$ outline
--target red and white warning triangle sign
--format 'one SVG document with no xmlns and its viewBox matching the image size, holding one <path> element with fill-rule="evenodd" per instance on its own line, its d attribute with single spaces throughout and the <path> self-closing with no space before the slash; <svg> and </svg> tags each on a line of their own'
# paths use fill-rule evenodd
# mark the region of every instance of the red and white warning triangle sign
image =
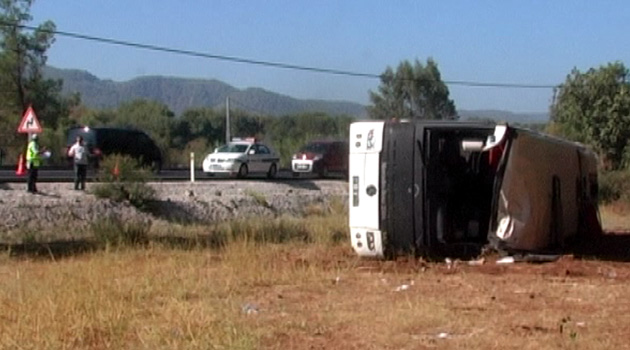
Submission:
<svg viewBox="0 0 630 350">
<path fill-rule="evenodd" d="M 42 129 L 39 121 L 32 107 L 30 105 L 24 114 L 22 119 L 18 127 L 17 132 L 20 133 L 41 133 Z"/>
</svg>

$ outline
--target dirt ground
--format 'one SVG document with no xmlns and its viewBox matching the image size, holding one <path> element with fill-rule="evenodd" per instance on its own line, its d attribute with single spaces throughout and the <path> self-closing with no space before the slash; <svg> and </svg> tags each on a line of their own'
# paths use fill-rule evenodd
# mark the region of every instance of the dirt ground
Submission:
<svg viewBox="0 0 630 350">
<path fill-rule="evenodd" d="M 358 259 L 347 245 L 330 246 L 306 244 L 255 246 L 231 245 L 226 251 L 155 249 L 136 249 L 80 255 L 54 261 L 47 259 L 5 259 L 0 266 L 0 348 L 101 349 L 134 348 L 175 349 L 523 349 L 630 349 L 630 304 L 628 290 L 630 267 L 626 259 L 566 255 L 554 262 L 497 264 L 498 256 L 490 255 L 472 265 L 465 261 L 433 262 L 404 258 L 391 261 Z"/>
<path fill-rule="evenodd" d="M 330 290 L 320 291 L 316 288 L 300 288 L 296 291 L 286 286 L 269 286 L 267 293 L 253 292 L 252 297 L 263 304 L 262 311 L 254 323 L 257 327 L 267 322 L 277 323 L 270 335 L 265 336 L 264 348 L 285 349 L 580 349 L 630 349 L 630 304 L 628 288 L 630 280 L 630 235 L 622 232 L 603 237 L 590 248 L 562 256 L 552 262 L 499 264 L 500 256 L 490 255 L 481 260 L 470 261 L 426 262 L 417 259 L 401 258 L 394 261 L 356 260 L 347 253 L 338 253 L 336 260 L 316 261 L 299 255 L 293 258 L 294 264 L 323 264 L 322 268 L 340 272 L 330 280 Z M 300 313 L 304 322 L 314 324 L 308 331 L 294 331 L 284 318 L 291 313 Z"/>
<path fill-rule="evenodd" d="M 113 348 L 268 349 L 630 349 L 630 215 L 626 209 L 602 208 L 602 218 L 606 235 L 592 239 L 550 262 L 532 262 L 496 263 L 503 258 L 493 253 L 475 261 L 448 260 L 433 262 L 412 258 L 399 258 L 393 261 L 359 259 L 346 241 L 334 245 L 297 243 L 293 244 L 233 245 L 223 250 L 201 249 L 152 248 L 90 253 L 89 247 L 47 244 L 30 250 L 18 244 L 0 258 L 0 348 L 70 348 L 103 349 Z M 178 196 L 189 197 L 185 191 L 176 190 Z M 72 253 L 64 257 L 57 249 Z M 331 188 L 333 194 L 346 188 Z"/>
</svg>

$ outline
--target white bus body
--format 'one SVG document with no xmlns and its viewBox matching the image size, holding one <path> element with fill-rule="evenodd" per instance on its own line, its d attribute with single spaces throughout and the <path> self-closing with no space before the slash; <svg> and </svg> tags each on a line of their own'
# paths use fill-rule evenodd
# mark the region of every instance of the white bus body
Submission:
<svg viewBox="0 0 630 350">
<path fill-rule="evenodd" d="M 502 125 L 445 121 L 362 121 L 351 124 L 349 139 L 349 224 L 352 247 L 358 255 L 366 257 L 386 257 L 406 253 L 458 256 L 478 254 L 482 247 L 489 244 L 501 250 L 537 252 L 553 250 L 563 247 L 566 241 L 586 231 L 602 231 L 598 221 L 592 219 L 597 209 L 597 163 L 595 154 L 582 145 L 531 131 Z"/>
<path fill-rule="evenodd" d="M 383 257 L 383 238 L 379 229 L 380 222 L 379 213 L 379 177 L 380 157 L 382 146 L 384 121 L 376 122 L 363 122 L 350 124 L 350 133 L 349 176 L 349 191 L 350 195 L 349 216 L 352 246 L 359 255 L 364 256 Z"/>
</svg>

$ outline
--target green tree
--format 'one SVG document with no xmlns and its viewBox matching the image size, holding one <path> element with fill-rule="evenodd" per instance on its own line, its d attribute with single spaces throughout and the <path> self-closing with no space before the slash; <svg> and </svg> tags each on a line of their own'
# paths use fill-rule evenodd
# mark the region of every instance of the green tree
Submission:
<svg viewBox="0 0 630 350">
<path fill-rule="evenodd" d="M 352 122 L 353 118 L 346 116 L 332 116 L 322 113 L 305 113 L 298 115 L 288 115 L 268 120 L 268 124 L 266 128 L 265 140 L 269 142 L 279 154 L 283 165 L 289 165 L 291 155 L 298 151 L 300 147 L 310 141 L 317 139 L 348 139 L 349 126 Z"/>
<path fill-rule="evenodd" d="M 171 146 L 172 133 L 172 127 L 174 123 L 174 113 L 164 104 L 159 102 L 140 99 L 121 104 L 116 111 L 116 116 L 112 124 L 113 126 L 126 127 L 138 129 L 148 133 L 164 151 Z"/>
<path fill-rule="evenodd" d="M 60 120 L 67 118 L 68 111 L 72 103 L 60 98 L 61 81 L 43 79 L 41 71 L 46 62 L 46 52 L 54 41 L 55 24 L 48 20 L 31 31 L 23 26 L 33 19 L 29 12 L 34 0 L 0 0 L 0 131 L 0 147 L 5 149 L 10 159 L 16 157 L 18 153 L 22 151 L 24 138 L 14 132 L 22 114 L 29 105 L 33 106 L 43 127 L 51 130 L 57 128 Z"/>
<path fill-rule="evenodd" d="M 56 28 L 52 21 L 47 21 L 41 24 L 33 31 L 26 31 L 22 26 L 31 21 L 32 17 L 29 12 L 33 0 L 0 0 L 0 91 L 3 110 L 12 113 L 22 113 L 31 103 L 43 124 L 48 123 L 50 128 L 55 126 L 61 108 L 58 94 L 61 88 L 61 81 L 43 80 L 41 71 L 47 60 L 46 52 L 54 41 L 53 33 Z"/>
<path fill-rule="evenodd" d="M 395 72 L 389 66 L 381 76 L 381 83 L 377 92 L 370 91 L 370 99 L 372 104 L 368 107 L 369 116 L 374 119 L 458 119 L 455 104 L 449 97 L 449 89 L 441 79 L 441 75 L 435 61 L 429 58 L 425 66 L 417 59 L 413 64 L 406 60 L 401 62 Z"/>
<path fill-rule="evenodd" d="M 249 137 L 262 138 L 265 134 L 266 119 L 264 117 L 251 115 L 247 112 L 240 110 L 231 111 L 230 120 L 231 118 L 231 133 L 232 137 Z"/>
<path fill-rule="evenodd" d="M 207 144 L 216 144 L 224 141 L 225 133 L 225 116 L 223 112 L 216 111 L 210 108 L 195 108 L 184 111 L 179 119 L 174 122 L 172 146 L 181 149 L 187 145 L 191 141 L 201 138 L 205 139 Z"/>
<path fill-rule="evenodd" d="M 583 73 L 574 68 L 557 91 L 557 97 L 551 107 L 551 121 L 548 131 L 570 139 L 591 145 L 599 154 L 605 167 L 612 170 L 628 167 L 630 163 L 630 82 L 627 81 L 628 70 L 620 61 L 596 68 L 592 68 Z"/>
<path fill-rule="evenodd" d="M 116 110 L 112 109 L 91 109 L 84 106 L 80 106 L 80 107 L 76 109 L 74 114 L 71 115 L 73 124 L 77 125 L 93 127 L 112 126 L 116 124 L 117 114 Z"/>
</svg>

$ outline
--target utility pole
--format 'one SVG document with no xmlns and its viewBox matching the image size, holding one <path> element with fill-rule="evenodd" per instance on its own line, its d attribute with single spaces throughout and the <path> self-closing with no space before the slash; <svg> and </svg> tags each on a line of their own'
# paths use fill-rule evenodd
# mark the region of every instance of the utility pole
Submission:
<svg viewBox="0 0 630 350">
<path fill-rule="evenodd" d="M 226 97 L 226 131 L 225 135 L 226 139 L 226 144 L 230 142 L 230 114 L 229 97 Z"/>
</svg>

